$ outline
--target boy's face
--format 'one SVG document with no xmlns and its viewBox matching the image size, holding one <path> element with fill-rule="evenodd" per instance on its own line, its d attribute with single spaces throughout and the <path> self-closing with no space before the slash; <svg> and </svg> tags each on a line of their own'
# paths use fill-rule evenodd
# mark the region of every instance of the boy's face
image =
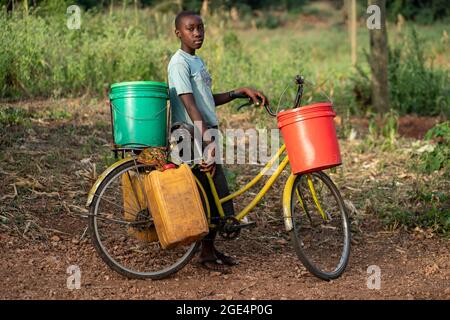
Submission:
<svg viewBox="0 0 450 320">
<path fill-rule="evenodd" d="M 178 27 L 176 28 L 175 33 L 181 40 L 184 45 L 190 49 L 195 50 L 201 48 L 204 38 L 204 25 L 201 17 L 196 15 L 187 16 L 182 19 Z"/>
</svg>

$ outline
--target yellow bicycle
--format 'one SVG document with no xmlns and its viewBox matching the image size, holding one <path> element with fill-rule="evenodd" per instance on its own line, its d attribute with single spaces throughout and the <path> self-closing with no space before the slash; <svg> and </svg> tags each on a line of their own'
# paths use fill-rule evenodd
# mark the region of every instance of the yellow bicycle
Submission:
<svg viewBox="0 0 450 320">
<path fill-rule="evenodd" d="M 140 162 L 138 157 L 139 149 L 121 149 L 124 158 L 110 166 L 98 179 L 89 193 L 87 204 L 90 208 L 89 221 L 89 228 L 92 241 L 100 256 L 108 266 L 122 275 L 133 278 L 142 278 L 159 279 L 164 278 L 178 271 L 188 263 L 197 251 L 200 242 L 167 250 L 163 250 L 159 244 L 154 228 L 151 212 L 147 207 L 143 185 L 144 176 L 154 170 L 153 166 Z M 291 174 L 286 182 L 282 196 L 283 218 L 286 231 L 290 233 L 290 237 L 296 253 L 303 264 L 314 275 L 325 280 L 338 278 L 344 271 L 348 262 L 350 251 L 350 226 L 343 200 L 338 189 L 327 174 L 321 171 L 305 174 Z M 225 240 L 237 238 L 243 225 L 239 222 L 257 205 L 286 168 L 289 162 L 284 144 L 273 157 L 253 179 L 239 190 L 220 200 L 210 173 L 206 173 L 213 196 L 221 218 L 217 221 L 211 221 L 210 208 L 205 190 L 197 180 L 200 193 L 211 228 L 216 228 Z M 276 163 L 280 163 L 255 197 L 243 210 L 232 217 L 225 216 L 222 206 L 226 201 L 239 197 L 257 184 Z M 123 190 L 124 180 L 137 182 L 130 184 L 132 191 L 125 202 Z M 299 105 L 303 88 L 300 83 L 294 107 Z M 267 105 L 266 110 L 273 115 L 271 109 Z"/>
</svg>

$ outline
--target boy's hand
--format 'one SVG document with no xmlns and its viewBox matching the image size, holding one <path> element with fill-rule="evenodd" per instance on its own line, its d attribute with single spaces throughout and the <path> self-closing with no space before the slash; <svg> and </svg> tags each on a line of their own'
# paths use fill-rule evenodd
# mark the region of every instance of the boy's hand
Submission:
<svg viewBox="0 0 450 320">
<path fill-rule="evenodd" d="M 204 160 L 200 165 L 200 171 L 205 172 L 210 172 L 212 176 L 214 176 L 216 168 L 215 159 L 215 150 L 216 146 L 215 142 L 211 142 L 207 145 L 206 154 L 204 154 L 205 158 Z"/>
<path fill-rule="evenodd" d="M 262 92 L 256 90 L 252 88 L 246 87 L 245 87 L 234 90 L 235 93 L 243 93 L 250 97 L 256 105 L 260 105 L 264 106 L 269 104 L 269 101 Z"/>
</svg>

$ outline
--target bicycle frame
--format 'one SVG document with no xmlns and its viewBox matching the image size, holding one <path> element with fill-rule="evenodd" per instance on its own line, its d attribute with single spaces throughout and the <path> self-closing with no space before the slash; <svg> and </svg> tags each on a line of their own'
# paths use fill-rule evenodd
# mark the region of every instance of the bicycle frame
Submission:
<svg viewBox="0 0 450 320">
<path fill-rule="evenodd" d="M 221 218 L 225 217 L 222 204 L 243 194 L 260 181 L 263 176 L 283 154 L 286 150 L 286 146 L 283 144 L 277 152 L 257 175 L 249 182 L 239 190 L 223 198 L 219 198 L 213 179 L 210 173 L 208 171 L 206 174 L 212 194 L 220 216 Z M 280 164 L 263 186 L 255 197 L 243 210 L 233 216 L 238 220 L 243 219 L 262 199 L 278 178 L 289 162 L 287 154 L 283 159 Z M 286 183 L 283 194 L 283 210 L 286 229 L 288 231 L 292 229 L 291 213 L 290 210 L 291 207 L 289 202 L 293 185 L 296 175 L 291 174 Z M 323 220 L 327 220 L 327 217 L 322 208 L 319 201 L 310 175 L 308 173 L 307 177 L 308 185 L 314 200 L 315 204 L 321 215 Z M 207 209 L 208 220 L 211 221 L 209 206 L 207 202 Z M 302 206 L 303 206 L 303 202 L 297 190 L 296 194 Z M 199 182 L 198 184 L 201 188 L 203 193 L 206 194 Z"/>
<path fill-rule="evenodd" d="M 260 172 L 249 182 L 239 190 L 223 198 L 219 198 L 213 179 L 210 173 L 208 171 L 206 174 L 220 217 L 225 217 L 222 204 L 241 195 L 247 191 L 260 181 L 263 176 L 274 164 L 282 155 L 286 149 L 285 145 L 282 145 L 275 155 L 270 160 Z M 238 220 L 240 220 L 246 216 L 257 204 L 264 196 L 285 168 L 289 162 L 288 156 L 286 155 L 267 181 L 252 201 L 240 212 L 233 216 Z M 210 212 L 208 212 L 208 217 L 210 220 Z"/>
</svg>

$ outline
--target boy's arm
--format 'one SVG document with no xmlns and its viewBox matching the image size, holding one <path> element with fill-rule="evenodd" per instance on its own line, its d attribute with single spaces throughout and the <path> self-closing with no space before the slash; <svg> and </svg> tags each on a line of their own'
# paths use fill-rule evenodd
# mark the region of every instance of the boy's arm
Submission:
<svg viewBox="0 0 450 320">
<path fill-rule="evenodd" d="M 184 105 L 189 116 L 195 125 L 197 125 L 202 135 L 202 137 L 204 133 L 207 129 L 206 125 L 196 105 L 194 97 L 192 93 L 185 93 L 187 94 L 183 94 L 179 95 L 180 98 Z"/>
<path fill-rule="evenodd" d="M 179 96 L 183 103 L 189 116 L 194 123 L 201 132 L 202 138 L 207 128 L 207 127 L 196 105 L 194 97 L 192 93 L 187 93 L 179 95 Z M 206 162 L 202 162 L 200 166 L 200 171 L 210 171 L 213 177 L 215 172 L 215 164 L 214 160 L 215 156 L 215 149 L 214 148 L 207 150 L 209 151 L 207 157 Z M 208 144 L 212 142 L 205 141 L 204 143 Z"/>
<path fill-rule="evenodd" d="M 255 104 L 259 103 L 261 101 L 262 105 L 269 104 L 269 100 L 265 97 L 263 93 L 251 88 L 245 87 L 241 88 L 239 88 L 229 92 L 223 93 L 213 94 L 214 102 L 215 100 L 215 105 L 218 106 L 229 102 L 237 98 L 233 95 L 243 93 L 245 94 L 252 99 Z"/>
<path fill-rule="evenodd" d="M 168 73 L 169 79 L 171 79 L 176 93 L 181 100 L 189 116 L 194 123 L 198 128 L 202 134 L 207 130 L 206 125 L 198 109 L 193 95 L 193 91 L 190 78 L 190 68 L 188 64 L 184 62 L 178 62 L 173 64 L 169 64 Z"/>
<path fill-rule="evenodd" d="M 234 91 L 230 91 L 230 92 L 214 94 L 213 95 L 214 100 L 215 104 L 216 107 L 227 103 L 235 99 L 235 98 L 232 97 L 232 92 Z"/>
</svg>

